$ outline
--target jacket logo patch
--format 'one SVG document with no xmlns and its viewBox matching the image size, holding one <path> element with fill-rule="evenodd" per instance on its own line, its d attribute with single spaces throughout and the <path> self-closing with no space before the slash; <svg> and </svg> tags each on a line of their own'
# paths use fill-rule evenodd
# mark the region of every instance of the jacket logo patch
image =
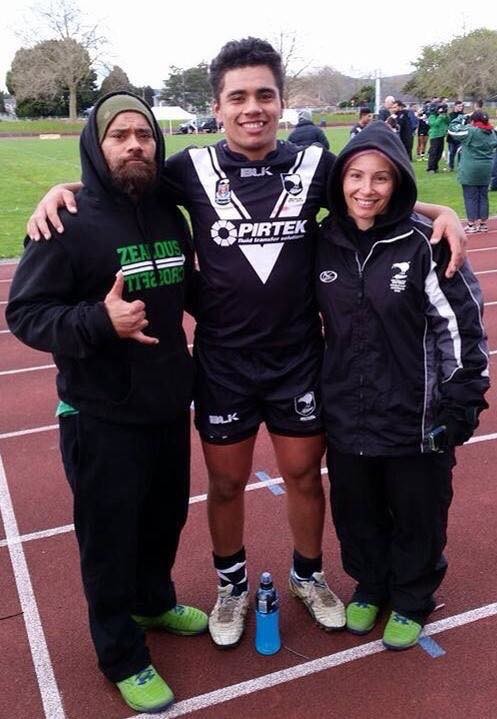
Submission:
<svg viewBox="0 0 497 719">
<path fill-rule="evenodd" d="M 283 186 L 287 193 L 293 196 L 299 195 L 303 191 L 303 187 L 302 180 L 299 174 L 293 173 L 287 173 L 281 175 Z"/>
<path fill-rule="evenodd" d="M 215 200 L 216 204 L 221 205 L 226 205 L 230 203 L 231 199 L 230 180 L 227 178 L 222 178 L 217 181 L 215 191 Z"/>
<path fill-rule="evenodd" d="M 310 391 L 294 399 L 295 412 L 300 416 L 300 421 L 307 421 L 315 419 L 316 403 L 314 391 Z"/>
<path fill-rule="evenodd" d="M 319 277 L 321 282 L 325 283 L 329 283 L 333 282 L 337 279 L 338 275 L 336 271 L 330 270 L 325 270 L 320 273 Z"/>
<path fill-rule="evenodd" d="M 409 270 L 410 266 L 410 262 L 399 262 L 393 264 L 391 268 L 394 272 L 391 279 L 390 284 L 390 289 L 394 292 L 398 293 L 402 292 L 406 289 L 407 279 L 407 274 Z"/>
</svg>

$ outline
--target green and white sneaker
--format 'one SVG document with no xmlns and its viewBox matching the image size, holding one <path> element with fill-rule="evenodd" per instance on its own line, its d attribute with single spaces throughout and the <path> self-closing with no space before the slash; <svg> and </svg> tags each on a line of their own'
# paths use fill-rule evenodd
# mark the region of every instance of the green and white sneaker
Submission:
<svg viewBox="0 0 497 719">
<path fill-rule="evenodd" d="M 349 603 L 346 609 L 346 627 L 349 632 L 358 635 L 363 635 L 369 632 L 374 628 L 379 612 L 379 607 L 369 603 L 361 601 L 358 601 Z"/>
<path fill-rule="evenodd" d="M 178 604 L 173 608 L 155 617 L 133 616 L 134 621 L 144 630 L 151 629 L 161 629 L 174 634 L 188 636 L 198 635 L 206 632 L 208 624 L 208 617 L 204 612 L 194 607 Z"/>
<path fill-rule="evenodd" d="M 151 664 L 143 670 L 117 683 L 116 684 L 123 698 L 127 705 L 136 711 L 148 713 L 157 713 L 163 710 L 169 706 L 174 702 L 174 696 L 172 690 L 160 676 Z"/>
<path fill-rule="evenodd" d="M 396 650 L 401 650 L 409 648 L 417 644 L 422 630 L 422 625 L 394 611 L 392 611 L 389 619 L 385 627 L 383 638 L 383 643 L 386 648 Z"/>
</svg>

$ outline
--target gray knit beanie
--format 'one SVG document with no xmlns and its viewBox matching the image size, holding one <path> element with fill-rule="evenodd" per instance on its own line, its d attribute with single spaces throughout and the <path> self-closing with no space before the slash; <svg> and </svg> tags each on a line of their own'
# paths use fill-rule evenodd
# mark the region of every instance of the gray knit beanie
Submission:
<svg viewBox="0 0 497 719">
<path fill-rule="evenodd" d="M 156 137 L 156 127 L 152 113 L 137 97 L 127 94 L 115 94 L 104 100 L 97 110 L 96 117 L 96 123 L 98 132 L 99 142 L 102 142 L 109 126 L 116 116 L 122 112 L 133 111 L 141 113 L 147 120 Z"/>
</svg>

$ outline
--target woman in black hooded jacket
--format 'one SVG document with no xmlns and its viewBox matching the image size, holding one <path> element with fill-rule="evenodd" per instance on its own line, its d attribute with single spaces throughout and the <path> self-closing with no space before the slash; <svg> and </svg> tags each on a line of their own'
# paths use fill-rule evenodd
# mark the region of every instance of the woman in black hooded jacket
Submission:
<svg viewBox="0 0 497 719">
<path fill-rule="evenodd" d="M 361 635 L 373 629 L 382 606 L 389 604 L 392 610 L 383 635 L 385 646 L 402 650 L 417 643 L 425 619 L 435 606 L 433 595 L 443 579 L 447 565 L 442 552 L 446 542 L 447 515 L 452 496 L 452 468 L 455 464 L 454 447 L 468 440 L 477 425 L 479 412 L 487 406 L 484 395 L 489 386 L 486 337 L 482 322 L 482 296 L 477 282 L 467 262 L 450 281 L 443 274 L 448 259 L 446 247 L 430 245 L 431 224 L 412 213 L 417 193 L 411 165 L 399 138 L 381 122 L 374 122 L 345 146 L 332 171 L 328 188 L 331 213 L 321 229 L 316 268 L 317 293 L 325 328 L 326 348 L 323 371 L 323 403 L 327 436 L 332 512 L 341 547 L 344 570 L 358 582 L 347 612 L 347 628 Z"/>
</svg>

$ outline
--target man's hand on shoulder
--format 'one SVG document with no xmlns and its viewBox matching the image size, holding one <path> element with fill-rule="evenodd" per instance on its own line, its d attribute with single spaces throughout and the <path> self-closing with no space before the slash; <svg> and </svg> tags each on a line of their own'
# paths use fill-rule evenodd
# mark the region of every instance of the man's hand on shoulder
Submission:
<svg viewBox="0 0 497 719">
<path fill-rule="evenodd" d="M 70 213 L 77 214 L 77 208 L 74 193 L 82 187 L 81 183 L 73 183 L 71 184 L 62 184 L 53 186 L 40 201 L 27 223 L 27 234 L 33 241 L 39 241 L 42 237 L 48 240 L 52 237 L 48 223 L 49 221 L 58 233 L 62 233 L 64 229 L 58 213 L 59 208 L 65 207 Z"/>
<path fill-rule="evenodd" d="M 104 305 L 114 328 L 117 334 L 120 338 L 128 338 L 144 344 L 159 344 L 159 339 L 145 335 L 143 331 L 149 324 L 146 318 L 145 307 L 145 303 L 140 300 L 136 300 L 129 302 L 123 300 L 122 295 L 124 287 L 124 276 L 121 270 L 116 275 L 116 279 L 113 286 L 106 296 L 104 301 Z"/>
<path fill-rule="evenodd" d="M 451 278 L 464 263 L 466 256 L 466 236 L 461 222 L 455 211 L 448 207 L 444 207 L 442 211 L 433 222 L 433 230 L 431 240 L 431 244 L 437 244 L 442 238 L 446 239 L 450 247 L 451 255 L 445 274 L 447 278 Z"/>
</svg>

